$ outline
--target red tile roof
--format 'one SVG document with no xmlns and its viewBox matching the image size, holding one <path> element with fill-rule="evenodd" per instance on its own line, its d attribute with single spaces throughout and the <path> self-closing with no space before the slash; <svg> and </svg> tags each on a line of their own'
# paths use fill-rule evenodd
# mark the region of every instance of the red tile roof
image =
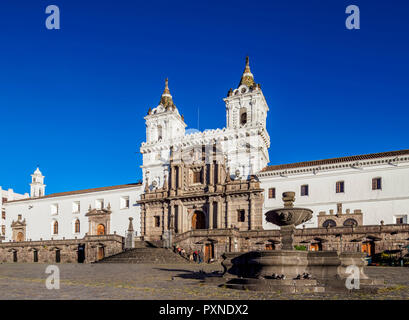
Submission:
<svg viewBox="0 0 409 320">
<path fill-rule="evenodd" d="M 65 192 L 50 194 L 42 197 L 32 198 L 27 198 L 18 200 L 8 201 L 7 203 L 19 202 L 24 201 L 34 200 L 41 199 L 52 198 L 64 196 L 82 194 L 96 192 L 104 191 L 121 189 L 130 188 L 142 185 L 142 183 L 138 182 L 140 183 L 134 183 L 121 185 L 105 187 L 94 188 L 88 189 L 80 190 Z"/>
<path fill-rule="evenodd" d="M 331 164 L 335 164 L 339 163 L 356 161 L 388 157 L 394 157 L 402 155 L 409 155 L 409 148 L 404 150 L 392 151 L 379 153 L 360 155 L 342 157 L 338 158 L 334 158 L 319 160 L 310 161 L 294 163 L 277 165 L 271 165 L 263 168 L 261 172 L 265 172 L 279 170 L 290 169 L 295 168 L 317 166 Z"/>
</svg>

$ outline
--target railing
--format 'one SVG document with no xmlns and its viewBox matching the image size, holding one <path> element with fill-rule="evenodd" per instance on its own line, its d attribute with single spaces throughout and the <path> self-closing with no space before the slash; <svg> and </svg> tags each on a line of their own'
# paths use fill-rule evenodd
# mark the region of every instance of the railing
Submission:
<svg viewBox="0 0 409 320">
<path fill-rule="evenodd" d="M 344 226 L 328 228 L 319 227 L 319 228 L 296 229 L 295 236 L 307 236 L 328 235 L 348 234 L 389 233 L 395 232 L 399 233 L 404 232 L 409 232 L 409 224 L 404 224 L 398 225 L 394 224 L 392 225 L 373 225 L 350 227 L 352 226 Z M 253 238 L 264 237 L 280 237 L 280 230 L 257 230 L 239 231 L 239 228 L 227 229 L 203 229 L 191 230 L 174 236 L 174 242 L 176 243 L 187 239 L 191 237 L 232 236 L 236 236 Z"/>
</svg>

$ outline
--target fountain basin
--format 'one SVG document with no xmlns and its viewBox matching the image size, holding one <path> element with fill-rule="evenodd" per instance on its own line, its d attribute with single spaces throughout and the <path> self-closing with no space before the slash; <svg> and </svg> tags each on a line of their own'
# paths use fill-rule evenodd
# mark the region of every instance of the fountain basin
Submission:
<svg viewBox="0 0 409 320">
<path fill-rule="evenodd" d="M 266 221 L 274 224 L 280 226 L 285 226 L 292 225 L 296 226 L 306 222 L 312 218 L 313 211 L 309 209 L 305 208 L 279 208 L 281 209 L 276 209 L 268 211 L 265 215 Z"/>
</svg>

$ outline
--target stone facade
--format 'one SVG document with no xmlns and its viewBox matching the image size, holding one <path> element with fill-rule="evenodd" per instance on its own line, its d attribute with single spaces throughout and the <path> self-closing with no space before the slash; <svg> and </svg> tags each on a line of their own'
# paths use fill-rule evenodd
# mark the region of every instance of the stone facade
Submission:
<svg viewBox="0 0 409 320">
<path fill-rule="evenodd" d="M 13 241 L 24 241 L 26 238 L 26 221 L 25 219 L 23 220 L 21 215 L 18 215 L 18 219 L 17 220 L 12 222 L 11 225 L 12 233 L 12 237 Z"/>
<path fill-rule="evenodd" d="M 340 202 L 337 206 L 337 211 L 335 214 L 331 208 L 328 215 L 325 211 L 319 212 L 318 217 L 318 227 L 326 227 L 347 226 L 359 226 L 363 225 L 363 215 L 360 209 L 356 209 L 351 212 L 348 208 L 345 213 L 342 213 L 342 205 Z"/>
<path fill-rule="evenodd" d="M 105 235 L 103 236 L 87 236 L 82 239 L 56 240 L 38 241 L 31 241 L 0 243 L 0 262 L 5 262 L 10 263 L 15 262 L 30 263 L 34 262 L 43 263 L 73 263 L 80 262 L 89 263 L 94 262 L 106 257 L 122 252 L 124 244 L 124 238 L 118 235 Z"/>
<path fill-rule="evenodd" d="M 232 180 L 230 174 L 226 168 L 224 159 L 212 159 L 208 161 L 204 146 L 199 150 L 189 149 L 181 151 L 182 155 L 177 153 L 173 153 L 170 162 L 170 171 L 169 178 L 165 176 L 164 187 L 151 190 L 146 187 L 139 203 L 141 207 L 141 234 L 145 240 L 161 240 L 164 231 L 172 231 L 177 235 L 191 230 L 204 229 L 236 228 L 240 230 L 258 230 L 262 228 L 262 217 L 263 191 L 254 176 L 247 180 L 237 178 Z M 187 154 L 192 161 L 184 161 L 183 154 Z"/>
<path fill-rule="evenodd" d="M 101 235 L 110 234 L 110 218 L 111 213 L 112 213 L 110 204 L 109 203 L 107 209 L 102 208 L 100 209 L 91 209 L 90 205 L 89 210 L 84 216 L 88 217 L 89 223 L 89 230 L 88 235 Z"/>
<path fill-rule="evenodd" d="M 405 225 L 353 226 L 349 227 L 319 228 L 308 228 L 296 229 L 294 239 L 294 245 L 305 246 L 307 250 L 314 251 L 319 251 L 324 250 L 343 252 L 367 252 L 371 255 L 382 252 L 386 250 L 398 250 L 403 248 L 409 244 L 409 225 Z M 281 239 L 279 230 L 255 230 L 241 231 L 237 228 L 229 229 L 203 230 L 192 230 L 175 236 L 174 240 L 176 246 L 183 248 L 188 252 L 195 250 L 200 250 L 212 252 L 215 259 L 219 259 L 224 252 L 246 252 L 254 250 L 277 250 L 281 249 Z"/>
</svg>

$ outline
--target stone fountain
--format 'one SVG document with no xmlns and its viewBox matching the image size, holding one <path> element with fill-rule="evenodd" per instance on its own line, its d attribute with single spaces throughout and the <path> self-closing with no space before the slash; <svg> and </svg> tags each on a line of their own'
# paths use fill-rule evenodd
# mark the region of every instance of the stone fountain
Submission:
<svg viewBox="0 0 409 320">
<path fill-rule="evenodd" d="M 347 290 L 345 283 L 347 277 L 346 268 L 350 265 L 356 266 L 359 271 L 360 289 L 372 292 L 384 283 L 383 279 L 373 281 L 364 274 L 363 268 L 365 264 L 364 255 L 358 252 L 316 251 L 302 251 L 294 249 L 294 235 L 296 231 L 296 226 L 306 222 L 312 218 L 312 210 L 304 208 L 295 208 L 293 204 L 295 197 L 295 192 L 283 192 L 284 207 L 269 211 L 265 214 L 267 222 L 280 226 L 280 232 L 282 248 L 278 250 L 252 251 L 245 253 L 225 253 L 222 264 L 225 270 L 224 276 L 227 281 L 223 286 L 235 289 L 262 290 L 288 292 L 294 293 L 299 292 L 318 292 Z"/>
</svg>

